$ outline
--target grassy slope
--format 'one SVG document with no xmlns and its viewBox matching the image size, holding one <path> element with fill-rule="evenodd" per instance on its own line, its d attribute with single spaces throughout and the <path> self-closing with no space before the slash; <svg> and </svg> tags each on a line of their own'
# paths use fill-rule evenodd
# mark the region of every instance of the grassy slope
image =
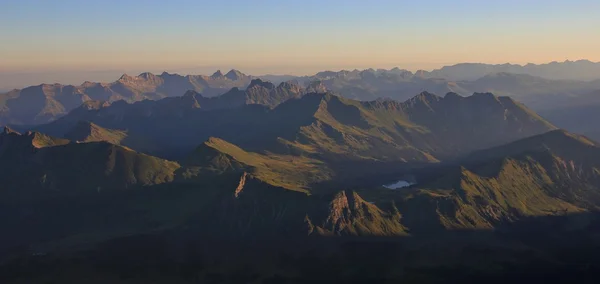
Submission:
<svg viewBox="0 0 600 284">
<path fill-rule="evenodd" d="M 91 122 L 80 121 L 63 136 L 73 141 L 86 142 L 99 142 L 104 141 L 115 145 L 119 145 L 134 149 L 134 150 L 146 153 L 152 153 L 160 149 L 149 140 L 135 135 L 129 135 L 128 131 L 122 130 L 103 128 Z"/>
<path fill-rule="evenodd" d="M 283 155 L 275 154 L 264 155 L 251 152 L 247 152 L 240 148 L 223 140 L 216 138 L 211 138 L 197 149 L 187 163 L 188 166 L 182 176 L 187 179 L 206 171 L 221 173 L 231 170 L 234 171 L 246 171 L 259 179 L 272 185 L 289 189 L 303 191 L 307 191 L 310 184 L 324 180 L 329 179 L 331 174 L 329 169 L 320 161 L 300 156 Z"/>
<path fill-rule="evenodd" d="M 452 166 L 444 169 L 436 176 L 427 181 L 401 193 L 391 193 L 394 198 L 398 198 L 398 208 L 407 218 L 407 227 L 422 228 L 424 223 L 435 224 L 444 228 L 492 228 L 504 222 L 532 216 L 558 215 L 597 209 L 600 202 L 600 149 L 587 139 L 561 131 L 554 131 L 534 137 L 525 139 L 503 146 L 479 152 L 464 161 L 464 166 Z M 377 197 L 379 202 L 386 198 L 384 194 Z"/>
<path fill-rule="evenodd" d="M 95 191 L 105 188 L 124 188 L 136 185 L 150 185 L 173 181 L 174 173 L 179 167 L 177 163 L 142 154 L 124 147 L 104 142 L 72 143 L 68 140 L 55 138 L 35 132 L 21 135 L 17 133 L 6 133 L 0 134 L 0 166 L 6 174 L 2 179 L 7 188 L 20 187 L 24 189 L 10 192 L 17 194 L 28 189 L 37 189 L 44 188 L 50 192 L 67 190 L 76 191 Z"/>
<path fill-rule="evenodd" d="M 174 183 L 163 185 L 156 191 L 131 191 L 118 198 L 101 193 L 80 205 L 88 208 L 81 217 L 70 213 L 81 211 L 76 202 L 64 201 L 70 209 L 52 213 L 64 215 L 56 220 L 50 216 L 42 222 L 50 226 L 55 222 L 74 219 L 83 227 L 65 228 L 65 232 L 57 230 L 58 240 L 46 244 L 51 246 L 81 242 L 85 240 L 102 240 L 129 234 L 174 228 L 196 230 L 198 234 L 231 238 L 251 238 L 259 236 L 350 235 L 402 236 L 451 229 L 495 229 L 531 216 L 560 215 L 591 210 L 600 203 L 600 198 L 597 193 L 600 183 L 598 167 L 590 163 L 600 161 L 594 158 L 600 150 L 583 139 L 558 131 L 516 142 L 505 147 L 491 149 L 494 155 L 479 155 L 487 158 L 444 169 L 440 175 L 412 188 L 398 191 L 374 189 L 357 191 L 341 190 L 334 194 L 306 194 L 276 187 L 264 181 L 274 170 L 268 166 L 276 165 L 281 160 L 272 160 L 255 153 L 249 153 L 219 139 L 210 139 L 190 161 L 204 166 L 197 170 L 221 174 L 224 168 L 250 172 L 241 189 L 235 179 L 220 183 L 212 179 L 206 181 L 213 186 L 185 185 Z M 107 213 L 103 204 L 111 204 L 111 214 Z M 21 228 L 18 220 L 14 220 L 12 227 Z M 571 152 L 560 152 L 566 146 Z M 293 180 L 284 183 L 297 186 Z M 108 225 L 104 220 L 114 220 Z M 546 145 L 542 151 L 538 145 Z M 137 196 L 129 199 L 129 194 Z M 64 206 L 57 203 L 56 208 Z"/>
<path fill-rule="evenodd" d="M 93 123 L 89 122 L 79 122 L 76 126 L 72 128 L 69 132 L 65 134 L 65 137 L 69 139 L 74 141 L 87 142 L 95 142 L 104 141 L 113 144 L 117 145 L 121 145 L 122 141 L 127 137 L 127 131 L 109 129 L 101 127 Z"/>
<path fill-rule="evenodd" d="M 343 98 L 328 94 L 324 95 L 313 94 L 319 97 L 318 104 L 312 118 L 312 123 L 299 127 L 298 133 L 294 140 L 288 142 L 300 149 L 309 149 L 317 153 L 323 153 L 334 159 L 356 159 L 385 161 L 390 160 L 404 160 L 437 161 L 434 157 L 418 150 L 408 143 L 397 130 L 397 125 L 401 125 L 411 129 L 418 129 L 418 126 L 414 125 L 404 117 L 402 113 L 383 110 L 370 109 L 360 102 Z"/>
<path fill-rule="evenodd" d="M 124 188 L 136 185 L 152 185 L 172 181 L 174 177 L 174 171 L 180 167 L 177 163 L 164 160 L 136 152 L 123 147 L 103 142 L 93 142 L 89 143 L 81 143 L 49 148 L 38 154 L 43 161 L 43 179 L 50 188 L 75 188 L 92 190 L 97 189 Z"/>
<path fill-rule="evenodd" d="M 496 97 L 491 94 L 480 94 L 465 98 L 457 96 L 450 98 L 443 98 L 425 93 L 403 103 L 393 102 L 361 102 L 343 98 L 328 94 L 310 94 L 299 100 L 292 100 L 275 109 L 275 116 L 280 120 L 290 121 L 288 128 L 298 129 L 294 134 L 280 136 L 291 145 L 316 153 L 328 155 L 332 158 L 414 162 L 436 162 L 443 158 L 501 144 L 554 129 L 555 127 L 524 106 L 508 98 Z M 305 111 L 297 116 L 307 117 L 295 125 L 291 122 L 298 119 L 281 115 L 278 110 L 291 112 L 291 104 Z"/>
</svg>

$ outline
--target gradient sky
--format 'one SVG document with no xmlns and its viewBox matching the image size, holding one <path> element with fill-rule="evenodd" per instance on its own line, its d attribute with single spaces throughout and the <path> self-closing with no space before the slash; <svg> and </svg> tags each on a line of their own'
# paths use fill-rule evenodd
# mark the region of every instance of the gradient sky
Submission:
<svg viewBox="0 0 600 284">
<path fill-rule="evenodd" d="M 411 70 L 428 69 L 459 62 L 514 63 L 542 62 L 584 59 L 600 62 L 600 0 L 455 0 L 451 1 L 355 0 L 226 0 L 196 1 L 188 0 L 100 0 L 0 0 L 0 75 L 74 71 L 131 70 L 193 70 L 211 67 L 234 68 L 253 74 L 275 73 L 308 74 L 324 69 L 398 67 Z"/>
</svg>

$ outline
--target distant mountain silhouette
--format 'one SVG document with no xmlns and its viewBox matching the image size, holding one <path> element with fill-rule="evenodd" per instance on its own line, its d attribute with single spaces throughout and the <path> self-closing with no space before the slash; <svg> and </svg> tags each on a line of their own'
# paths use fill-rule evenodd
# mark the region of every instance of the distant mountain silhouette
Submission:
<svg viewBox="0 0 600 284">
<path fill-rule="evenodd" d="M 562 104 L 558 104 L 541 111 L 539 113 L 550 121 L 560 127 L 576 133 L 584 134 L 600 142 L 600 126 L 597 121 L 600 121 L 600 88 L 599 90 L 583 95 L 567 99 Z"/>
<path fill-rule="evenodd" d="M 215 96 L 226 92 L 234 87 L 243 88 L 249 85 L 253 77 L 244 74 L 236 70 L 231 70 L 226 77 L 220 72 L 214 73 L 221 75 L 215 76 L 189 75 L 185 76 L 163 72 L 160 76 L 146 72 L 136 76 L 130 76 L 124 73 L 117 81 L 110 83 L 85 82 L 79 86 L 54 84 L 45 84 L 12 91 L 6 94 L 0 94 L 0 124 L 35 124 L 46 123 L 66 114 L 86 101 L 92 100 L 111 101 L 124 100 L 128 102 L 141 101 L 147 99 L 155 100 L 167 97 L 181 96 L 188 90 L 202 92 L 205 97 Z"/>
<path fill-rule="evenodd" d="M 450 66 L 446 66 L 430 72 L 423 71 L 424 76 L 430 77 L 445 78 L 451 80 L 475 80 L 489 74 L 498 73 L 507 73 L 522 74 L 534 76 L 552 80 L 576 80 L 587 81 L 600 79 L 600 63 L 592 62 L 588 60 L 583 60 L 571 61 L 567 60 L 563 62 L 553 62 L 539 65 L 530 63 L 525 65 L 511 64 L 502 64 L 462 63 Z"/>
<path fill-rule="evenodd" d="M 398 68 L 388 70 L 380 69 L 329 71 L 319 72 L 312 76 L 266 75 L 261 77 L 263 81 L 271 81 L 278 85 L 285 82 L 296 84 L 305 89 L 307 93 L 330 91 L 348 98 L 366 101 L 382 98 L 390 98 L 403 101 L 422 91 L 439 94 L 451 92 L 466 96 L 475 92 L 492 92 L 498 95 L 510 96 L 536 110 L 550 109 L 563 103 L 570 98 L 579 96 L 600 89 L 600 80 L 592 81 L 600 78 L 600 64 L 584 60 L 577 61 L 555 62 L 540 65 L 528 64 L 524 66 L 508 64 L 497 65 L 464 63 L 445 67 L 438 70 L 412 72 Z M 64 115 L 83 102 L 90 100 L 114 101 L 121 100 L 132 102 L 148 99 L 155 100 L 167 97 L 180 96 L 190 90 L 200 93 L 205 97 L 212 97 L 224 93 L 233 88 L 244 89 L 257 77 L 246 75 L 236 70 L 231 70 L 224 74 L 219 70 L 210 76 L 194 75 L 183 76 L 164 72 L 158 75 L 146 72 L 136 76 L 122 75 L 117 81 L 110 83 L 86 82 L 79 86 L 50 84 L 29 87 L 0 94 L 0 124 L 24 124 L 29 125 L 46 123 Z"/>
<path fill-rule="evenodd" d="M 397 100 L 406 100 L 416 93 L 424 91 L 439 94 L 451 92 L 466 96 L 476 92 L 482 93 L 489 92 L 503 96 L 509 96 L 536 110 L 547 109 L 563 103 L 573 97 L 580 96 L 600 88 L 600 81 L 589 82 L 570 80 L 551 80 L 536 76 L 525 74 L 502 72 L 495 72 L 490 68 L 489 72 L 481 73 L 470 80 L 456 80 L 452 78 L 438 77 L 424 71 L 413 73 L 409 71 L 399 69 L 385 70 L 378 70 L 369 69 L 365 70 L 343 71 L 335 72 L 331 71 L 321 72 L 312 77 L 302 78 L 307 82 L 320 82 L 326 89 L 346 97 L 361 100 L 373 100 L 377 98 L 391 98 Z"/>
</svg>

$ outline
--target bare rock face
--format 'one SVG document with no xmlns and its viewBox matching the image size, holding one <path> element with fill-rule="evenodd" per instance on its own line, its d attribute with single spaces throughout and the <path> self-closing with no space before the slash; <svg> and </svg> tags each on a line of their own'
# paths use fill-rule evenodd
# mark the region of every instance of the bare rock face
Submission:
<svg viewBox="0 0 600 284">
<path fill-rule="evenodd" d="M 323 82 L 321 81 L 313 81 L 307 86 L 306 91 L 308 93 L 325 93 L 327 92 L 327 88 Z"/>
<path fill-rule="evenodd" d="M 247 174 L 248 173 L 244 172 L 240 179 L 239 183 L 236 189 L 235 190 L 234 195 L 237 199 L 239 196 L 242 192 L 246 183 Z"/>
<path fill-rule="evenodd" d="M 218 70 L 210 76 L 213 79 L 223 79 L 224 77 L 223 72 L 222 74 L 221 70 Z"/>
<path fill-rule="evenodd" d="M 324 235 L 379 235 L 383 236 L 400 235 L 407 235 L 406 231 L 400 222 L 401 215 L 397 212 L 384 212 L 376 206 L 366 201 L 355 192 L 351 191 L 341 191 L 333 197 L 330 203 L 324 219 L 315 218 L 311 220 L 308 215 L 305 222 L 309 228 L 309 233 Z"/>
<path fill-rule="evenodd" d="M 234 69 L 233 69 L 223 76 L 226 77 L 228 79 L 233 81 L 242 80 L 246 75 L 239 71 Z"/>
</svg>

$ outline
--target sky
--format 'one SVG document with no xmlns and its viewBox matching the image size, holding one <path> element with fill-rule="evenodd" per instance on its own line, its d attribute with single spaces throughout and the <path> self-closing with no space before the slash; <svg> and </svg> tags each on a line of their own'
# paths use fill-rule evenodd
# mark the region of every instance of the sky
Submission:
<svg viewBox="0 0 600 284">
<path fill-rule="evenodd" d="M 210 70 L 235 68 L 250 74 L 284 74 L 303 75 L 325 70 L 398 67 L 410 70 L 431 69 L 462 62 L 511 63 L 519 64 L 584 59 L 600 62 L 600 0 L 505 0 L 501 1 L 473 0 L 432 0 L 428 1 L 380 0 L 225 0 L 160 0 L 93 0 L 0 0 L 0 81 L 20 82 L 24 79 L 56 80 L 87 76 L 94 80 L 125 71 L 173 71 L 183 73 L 206 73 Z"/>
</svg>

